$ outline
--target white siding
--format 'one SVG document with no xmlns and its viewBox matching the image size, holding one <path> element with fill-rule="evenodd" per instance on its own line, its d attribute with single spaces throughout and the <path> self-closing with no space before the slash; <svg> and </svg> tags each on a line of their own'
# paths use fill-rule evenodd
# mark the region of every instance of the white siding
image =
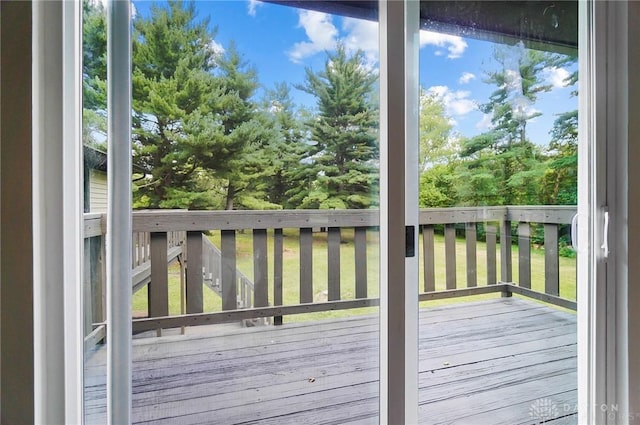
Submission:
<svg viewBox="0 0 640 425">
<path fill-rule="evenodd" d="M 105 172 L 97 170 L 90 170 L 89 175 L 89 180 L 90 212 L 96 212 L 107 213 L 107 175 Z"/>
</svg>

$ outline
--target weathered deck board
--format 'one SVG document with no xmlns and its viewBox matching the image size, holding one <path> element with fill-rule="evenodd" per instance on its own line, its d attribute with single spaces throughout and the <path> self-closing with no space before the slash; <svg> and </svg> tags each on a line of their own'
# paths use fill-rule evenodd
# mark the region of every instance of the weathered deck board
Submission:
<svg viewBox="0 0 640 425">
<path fill-rule="evenodd" d="M 134 340 L 133 389 L 133 418 L 136 423 L 172 424 L 237 424 L 244 423 L 281 424 L 361 424 L 378 422 L 378 326 L 376 317 L 355 317 L 316 323 L 287 323 L 283 326 L 229 329 L 208 335 L 204 331 L 199 334 Z M 576 423 L 576 416 L 563 411 L 565 405 L 574 405 L 576 397 L 576 316 L 517 298 L 503 298 L 492 300 L 420 310 L 419 406 L 421 424 L 503 424 L 536 423 L 530 409 L 535 400 L 548 399 L 558 407 L 558 424 Z M 86 401 L 87 423 L 105 423 L 105 349 L 95 352 L 86 362 Z"/>
</svg>

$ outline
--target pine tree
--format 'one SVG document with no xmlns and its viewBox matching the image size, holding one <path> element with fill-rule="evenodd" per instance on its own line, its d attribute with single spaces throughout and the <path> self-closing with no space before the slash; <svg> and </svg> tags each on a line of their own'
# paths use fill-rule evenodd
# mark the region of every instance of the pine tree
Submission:
<svg viewBox="0 0 640 425">
<path fill-rule="evenodd" d="M 461 197 L 466 204 L 485 205 L 534 204 L 538 199 L 539 184 L 544 172 L 542 152 L 539 146 L 528 139 L 526 129 L 527 123 L 542 114 L 533 108 L 539 94 L 551 90 L 552 86 L 546 83 L 543 74 L 544 69 L 558 62 L 560 55 L 527 49 L 520 43 L 513 46 L 500 46 L 495 49 L 494 58 L 500 66 L 498 70 L 487 74 L 486 82 L 496 86 L 487 103 L 480 106 L 480 110 L 486 114 L 490 114 L 493 128 L 485 134 L 463 141 L 461 155 L 465 162 L 459 170 Z"/>
<path fill-rule="evenodd" d="M 306 69 L 305 84 L 297 87 L 317 97 L 318 113 L 307 124 L 311 134 L 313 175 L 314 180 L 309 182 L 311 191 L 301 202 L 301 208 L 339 209 L 352 208 L 367 208 L 377 204 L 378 182 L 378 160 L 379 150 L 377 136 L 378 113 L 372 99 L 376 75 L 368 69 L 363 52 L 359 51 L 350 56 L 343 45 L 339 45 L 335 53 L 329 53 L 323 70 L 318 72 Z"/>
<path fill-rule="evenodd" d="M 107 72 L 106 59 L 106 10 L 100 2 L 91 0 L 83 0 L 83 143 L 105 149 L 103 141 L 106 137 L 106 76 Z"/>
<path fill-rule="evenodd" d="M 299 114 L 290 94 L 290 87 L 286 82 L 276 84 L 274 88 L 267 91 L 262 107 L 271 119 L 275 132 L 275 137 L 270 145 L 266 147 L 270 161 L 270 170 L 265 174 L 264 179 L 267 187 L 266 196 L 269 201 L 286 209 L 296 208 L 307 193 L 304 183 L 308 178 L 309 167 L 303 161 L 307 156 L 310 145 L 306 143 L 305 132 Z"/>
<path fill-rule="evenodd" d="M 151 179 L 134 191 L 136 206 L 154 208 L 203 208 L 210 205 L 210 195 L 198 190 L 198 175 L 202 176 L 201 169 L 201 156 L 203 152 L 210 152 L 215 142 L 212 136 L 218 131 L 218 125 L 210 104 L 216 97 L 214 90 L 216 80 L 212 73 L 218 54 L 213 43 L 213 33 L 208 28 L 208 20 L 196 21 L 195 3 L 184 4 L 179 1 L 171 1 L 165 8 L 153 4 L 149 18 L 139 17 L 134 22 L 133 53 L 133 105 L 134 111 L 133 126 L 135 162 L 150 171 Z"/>
</svg>

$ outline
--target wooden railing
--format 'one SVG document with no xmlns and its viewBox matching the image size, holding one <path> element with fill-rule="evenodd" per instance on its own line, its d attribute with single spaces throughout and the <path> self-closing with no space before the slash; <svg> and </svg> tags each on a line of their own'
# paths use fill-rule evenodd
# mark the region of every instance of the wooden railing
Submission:
<svg viewBox="0 0 640 425">
<path fill-rule="evenodd" d="M 133 245 L 149 249 L 135 258 L 149 256 L 152 270 L 148 287 L 150 304 L 148 318 L 134 320 L 134 331 L 217 323 L 273 316 L 275 325 L 281 323 L 284 315 L 365 307 L 378 305 L 379 299 L 369 297 L 368 288 L 367 245 L 371 233 L 378 232 L 379 214 L 374 210 L 216 211 L 157 211 L 133 212 L 133 230 L 149 239 Z M 571 309 L 576 309 L 575 294 L 560 296 L 559 263 L 559 226 L 569 224 L 576 207 L 527 206 L 523 207 L 482 207 L 431 209 L 420 210 L 421 248 L 423 271 L 422 291 L 419 296 L 421 301 L 495 292 L 500 292 L 506 296 L 516 293 Z M 167 254 L 173 232 L 186 232 L 186 277 L 186 314 L 168 317 L 167 299 Z M 220 256 L 219 289 L 223 312 L 203 313 L 203 289 L 207 278 L 207 255 L 203 255 L 203 232 L 220 231 Z M 284 242 L 283 229 L 293 229 L 298 235 L 299 275 L 295 277 L 299 286 L 299 303 L 283 306 L 283 272 Z M 237 265 L 236 232 L 248 229 L 252 231 L 253 246 L 252 255 L 253 264 L 252 303 L 240 296 L 247 287 L 239 286 Z M 313 231 L 319 228 L 326 230 L 327 284 L 327 301 L 314 302 L 313 274 L 314 270 Z M 355 288 L 352 299 L 341 299 L 341 238 L 346 229 L 353 233 Z M 535 224 L 544 229 L 544 290 L 532 291 L 531 265 L 532 228 Z M 444 233 L 446 281 L 444 288 L 437 288 L 434 250 L 436 235 L 440 231 Z M 483 232 L 486 245 L 486 284 L 478 285 L 477 249 L 479 231 Z M 458 267 L 456 259 L 456 241 L 463 233 L 466 250 L 466 269 Z M 517 238 L 518 253 L 517 262 L 519 281 L 514 283 L 512 256 L 513 237 Z M 93 229 L 95 217 L 86 217 L 86 228 Z M 268 258 L 268 242 L 273 243 L 273 258 Z M 269 305 L 269 287 L 273 291 Z M 153 299 L 162 301 L 153 305 Z"/>
</svg>

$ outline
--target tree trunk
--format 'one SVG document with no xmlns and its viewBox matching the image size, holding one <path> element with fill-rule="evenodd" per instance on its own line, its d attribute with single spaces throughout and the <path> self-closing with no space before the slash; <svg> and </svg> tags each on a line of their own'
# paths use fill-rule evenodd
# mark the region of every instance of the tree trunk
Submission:
<svg viewBox="0 0 640 425">
<path fill-rule="evenodd" d="M 230 183 L 229 181 L 227 192 L 226 203 L 225 209 L 228 210 L 233 210 L 235 193 L 235 188 L 231 181 Z"/>
</svg>

